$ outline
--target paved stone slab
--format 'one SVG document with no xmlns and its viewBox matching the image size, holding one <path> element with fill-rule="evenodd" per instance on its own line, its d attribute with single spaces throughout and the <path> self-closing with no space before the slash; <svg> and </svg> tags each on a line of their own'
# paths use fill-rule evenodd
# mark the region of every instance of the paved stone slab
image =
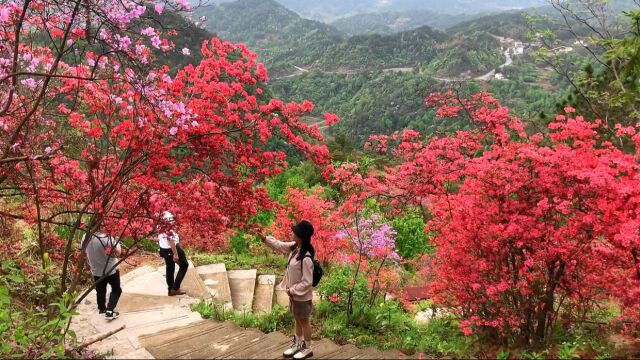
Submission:
<svg viewBox="0 0 640 360">
<path fill-rule="evenodd" d="M 96 345 L 92 347 L 92 350 L 100 354 L 104 354 L 108 358 L 114 359 L 121 358 L 126 358 L 125 355 L 133 352 L 137 351 L 133 344 L 127 339 L 123 339 L 115 340 L 111 339 L 110 341 L 105 340 L 100 342 Z"/>
<path fill-rule="evenodd" d="M 143 265 L 145 266 L 142 266 L 132 270 L 125 274 L 121 276 L 121 283 L 124 284 L 138 276 L 153 272 L 155 269 L 154 267 L 147 265 Z"/>
<path fill-rule="evenodd" d="M 389 350 L 391 351 L 386 351 L 382 352 L 382 356 L 381 359 L 406 359 L 407 357 L 406 355 L 399 351 Z"/>
<path fill-rule="evenodd" d="M 138 354 L 142 358 L 148 357 L 142 349 L 138 339 L 140 335 L 154 333 L 166 329 L 201 321 L 200 315 L 191 311 L 189 305 L 194 299 L 179 299 L 175 297 L 171 298 L 165 295 L 163 297 L 138 294 L 128 294 L 124 293 L 118 306 L 120 313 L 120 318 L 108 322 L 103 314 L 99 314 L 95 308 L 95 298 L 90 298 L 78 307 L 79 315 L 73 318 L 71 329 L 75 331 L 79 341 L 84 342 L 96 336 L 116 329 L 125 324 L 125 329 L 91 346 L 92 350 L 103 353 L 112 358 L 131 358 L 130 354 Z M 152 307 L 144 307 L 145 303 L 152 305 Z"/>
<path fill-rule="evenodd" d="M 204 283 L 204 282 L 191 262 L 190 263 L 189 268 L 180 288 L 185 291 L 187 295 L 194 298 L 203 299 L 209 299 L 211 295 L 208 288 Z"/>
<path fill-rule="evenodd" d="M 254 268 L 250 270 L 232 270 L 227 272 L 232 299 L 233 307 L 235 310 L 242 311 L 252 311 L 252 306 L 256 281 L 257 272 Z"/>
<path fill-rule="evenodd" d="M 287 295 L 285 290 L 276 286 L 275 291 L 275 297 L 274 295 L 275 300 L 275 304 L 285 307 L 289 307 L 289 296 Z"/>
<path fill-rule="evenodd" d="M 275 285 L 276 278 L 275 275 L 258 275 L 255 290 L 255 294 L 253 302 L 253 309 L 255 313 L 269 313 L 272 309 Z"/>
<path fill-rule="evenodd" d="M 122 285 L 123 293 L 134 293 L 148 295 L 163 296 L 167 296 L 167 286 L 165 277 L 157 271 L 152 271 L 137 276 L 131 279 Z"/>
<path fill-rule="evenodd" d="M 122 313 L 142 311 L 148 311 L 162 308 L 168 305 L 172 305 L 176 306 L 180 305 L 180 299 L 177 297 L 170 297 L 166 295 L 160 296 L 139 294 L 123 292 L 123 293 L 119 300 L 117 308 Z"/>
<path fill-rule="evenodd" d="M 205 285 L 210 289 L 210 294 L 214 301 L 219 302 L 224 304 L 228 304 L 229 308 L 232 307 L 231 293 L 225 264 L 222 263 L 218 264 L 211 264 L 197 267 L 196 270 L 204 281 Z"/>
</svg>

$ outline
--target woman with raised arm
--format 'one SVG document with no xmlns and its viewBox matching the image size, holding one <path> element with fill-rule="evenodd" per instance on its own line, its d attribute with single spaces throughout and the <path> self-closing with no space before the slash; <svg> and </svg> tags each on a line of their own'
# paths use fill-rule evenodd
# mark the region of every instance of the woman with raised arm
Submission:
<svg viewBox="0 0 640 360">
<path fill-rule="evenodd" d="M 314 266 L 313 259 L 315 255 L 315 251 L 311 243 L 311 238 L 314 233 L 314 228 L 310 222 L 304 220 L 292 227 L 293 241 L 287 242 L 280 241 L 271 236 L 259 235 L 262 241 L 273 250 L 288 255 L 287 267 L 285 276 L 279 287 L 285 289 L 290 299 L 290 309 L 295 320 L 295 334 L 292 340 L 292 345 L 284 351 L 283 356 L 298 359 L 303 359 L 313 356 L 311 348 L 311 330 L 310 317 L 313 307 L 312 301 L 313 293 L 313 276 Z"/>
</svg>

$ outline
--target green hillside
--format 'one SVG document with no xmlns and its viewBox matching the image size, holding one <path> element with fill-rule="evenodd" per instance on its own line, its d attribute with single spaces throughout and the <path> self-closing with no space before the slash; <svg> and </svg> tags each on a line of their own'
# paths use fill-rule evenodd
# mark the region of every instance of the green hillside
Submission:
<svg viewBox="0 0 640 360">
<path fill-rule="evenodd" d="M 167 10 L 160 14 L 150 10 L 146 13 L 151 17 L 148 21 L 155 24 L 159 23 L 163 24 L 163 31 L 168 32 L 175 30 L 178 36 L 169 36 L 168 38 L 175 43 L 175 48 L 167 53 L 156 52 L 156 57 L 161 63 L 171 65 L 171 68 L 183 67 L 188 64 L 200 62 L 201 56 L 200 49 L 203 41 L 211 38 L 214 34 L 207 30 L 199 27 L 183 17 Z M 183 47 L 189 49 L 191 54 L 186 56 L 182 52 Z"/>
<path fill-rule="evenodd" d="M 485 32 L 477 31 L 472 31 L 468 33 L 456 33 L 445 43 L 439 44 L 438 55 L 431 62 L 424 66 L 424 70 L 434 75 L 444 77 L 458 77 L 461 73 L 470 72 L 475 75 L 483 74 L 497 67 L 504 62 L 504 58 L 499 40 Z"/>
<path fill-rule="evenodd" d="M 259 54 L 273 78 L 278 78 L 296 73 L 296 66 L 308 70 L 321 70 L 325 72 L 349 72 L 390 68 L 421 66 L 430 62 L 438 55 L 439 44 L 447 43 L 450 37 L 427 26 L 387 35 L 375 34 L 348 36 L 332 26 L 315 21 L 304 19 L 272 0 L 238 0 L 238 1 L 203 7 L 196 11 L 196 16 L 206 15 L 205 24 L 209 30 L 228 40 L 245 43 Z M 493 66 L 492 62 L 486 66 Z"/>
<path fill-rule="evenodd" d="M 430 93 L 447 89 L 451 84 L 436 78 L 457 78 L 462 74 L 483 75 L 504 63 L 503 46 L 495 35 L 519 38 L 526 36 L 528 24 L 521 12 L 511 12 L 469 20 L 464 16 L 450 18 L 462 21 L 445 33 L 426 26 L 404 31 L 395 31 L 381 26 L 383 34 L 378 33 L 350 35 L 353 30 L 341 31 L 330 25 L 305 19 L 273 0 L 239 0 L 197 9 L 197 15 L 207 16 L 206 27 L 224 39 L 245 43 L 258 54 L 267 67 L 271 78 L 270 87 L 274 95 L 286 101 L 300 101 L 309 99 L 317 105 L 312 122 L 318 122 L 324 111 L 337 113 L 343 119 L 340 123 L 324 131 L 332 135 L 346 137 L 361 147 L 371 134 L 389 133 L 406 128 L 411 128 L 427 133 L 456 130 L 470 125 L 435 118 L 435 112 L 424 108 L 424 97 Z M 528 82 L 535 74 L 535 68 L 521 66 L 527 71 L 513 70 L 507 82 L 463 83 L 463 90 L 469 93 L 483 89 L 495 90 L 499 98 L 514 106 L 518 113 L 525 114 L 552 110 L 556 102 L 537 84 Z M 511 94 L 517 94 L 527 100 L 510 99 Z M 431 13 L 415 11 L 415 18 Z M 413 26 L 409 22 L 396 28 Z M 528 75 L 519 77 L 520 72 Z M 342 20 L 335 24 L 345 24 Z"/>
<path fill-rule="evenodd" d="M 462 14 L 456 15 L 437 13 L 430 10 L 418 10 L 414 11 L 374 13 L 359 14 L 334 20 L 330 24 L 346 34 L 354 35 L 371 34 L 388 34 L 415 29 L 424 26 L 429 26 L 435 29 L 444 30 L 459 23 L 472 19 L 480 17 L 481 15 L 472 15 Z"/>
</svg>

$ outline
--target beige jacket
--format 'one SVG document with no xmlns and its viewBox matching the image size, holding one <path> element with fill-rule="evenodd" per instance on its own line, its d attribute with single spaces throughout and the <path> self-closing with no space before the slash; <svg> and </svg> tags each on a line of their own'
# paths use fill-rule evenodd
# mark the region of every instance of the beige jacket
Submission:
<svg viewBox="0 0 640 360">
<path fill-rule="evenodd" d="M 298 250 L 295 246 L 295 242 L 283 242 L 278 240 L 271 236 L 267 236 L 265 242 L 266 245 L 275 251 L 289 255 L 288 259 L 289 263 L 283 281 L 277 286 L 282 289 L 290 289 L 291 299 L 295 301 L 307 301 L 312 300 L 313 294 L 313 289 L 312 285 L 314 264 L 311 258 L 307 256 L 302 259 L 302 264 L 297 258 Z"/>
</svg>

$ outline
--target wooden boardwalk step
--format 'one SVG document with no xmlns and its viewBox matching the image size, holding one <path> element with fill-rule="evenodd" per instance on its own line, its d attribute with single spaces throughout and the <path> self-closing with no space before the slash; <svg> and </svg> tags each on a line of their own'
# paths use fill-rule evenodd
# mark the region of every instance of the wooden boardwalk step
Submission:
<svg viewBox="0 0 640 360">
<path fill-rule="evenodd" d="M 222 323 L 206 320 L 180 327 L 167 329 L 153 334 L 140 336 L 139 340 L 141 345 L 149 350 L 150 353 L 157 357 L 162 357 L 155 354 L 163 350 L 159 349 L 164 346 L 176 345 L 189 338 L 194 334 L 198 334 L 209 333 L 221 329 L 225 329 L 228 327 L 228 323 Z"/>
<path fill-rule="evenodd" d="M 322 358 L 328 355 L 340 350 L 342 347 L 327 339 L 322 339 L 317 341 L 312 342 L 312 349 L 314 354 L 314 358 Z"/>
<path fill-rule="evenodd" d="M 279 332 L 272 332 L 257 340 L 250 344 L 241 344 L 235 349 L 231 349 L 226 353 L 220 356 L 221 359 L 276 359 L 281 357 L 283 351 L 291 342 L 291 338 Z"/>
<path fill-rule="evenodd" d="M 190 344 L 184 346 L 190 350 L 181 352 L 174 358 L 189 359 L 216 359 L 235 347 L 254 342 L 265 336 L 262 332 L 252 329 L 242 330 L 225 334 L 221 333 L 211 336 L 206 339 L 197 338 L 189 342 Z"/>
<path fill-rule="evenodd" d="M 353 345 L 349 344 L 336 349 L 335 351 L 329 352 L 325 354 L 321 354 L 316 356 L 314 349 L 314 358 L 329 359 L 350 359 L 360 354 L 362 350 Z"/>
<path fill-rule="evenodd" d="M 156 359 L 173 359 L 185 356 L 188 358 L 204 358 L 204 356 L 190 356 L 190 354 L 198 351 L 225 338 L 225 336 L 233 336 L 242 333 L 243 329 L 236 325 L 230 322 L 220 323 L 211 320 L 201 323 L 200 327 L 194 326 L 187 329 L 183 328 L 174 328 L 175 333 L 158 336 L 151 344 L 147 343 L 148 339 L 144 339 L 143 345 Z M 170 335 L 170 339 L 166 338 Z"/>
</svg>

